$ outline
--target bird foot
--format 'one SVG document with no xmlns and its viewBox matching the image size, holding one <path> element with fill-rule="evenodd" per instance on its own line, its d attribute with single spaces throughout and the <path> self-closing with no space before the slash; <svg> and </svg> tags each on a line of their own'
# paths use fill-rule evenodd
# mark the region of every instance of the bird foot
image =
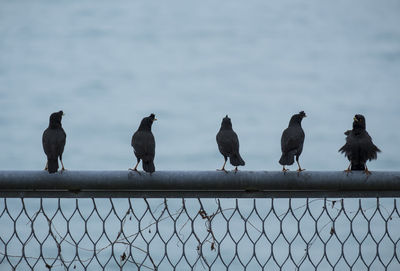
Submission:
<svg viewBox="0 0 400 271">
<path fill-rule="evenodd" d="M 364 171 L 364 172 L 367 176 L 373 174 L 366 168 Z"/>
<path fill-rule="evenodd" d="M 225 173 L 229 173 L 228 172 L 226 169 L 222 168 L 223 169 L 217 169 L 217 171 L 224 171 Z"/>
<path fill-rule="evenodd" d="M 233 169 L 234 173 L 237 173 L 239 171 L 237 167 L 235 167 L 234 171 Z"/>
<path fill-rule="evenodd" d="M 349 168 L 348 168 L 345 170 L 344 171 L 346 174 L 347 175 L 350 173 L 352 173 L 352 170 Z"/>
<path fill-rule="evenodd" d="M 282 171 L 283 172 L 285 173 L 289 171 L 289 169 L 283 168 Z"/>
<path fill-rule="evenodd" d="M 300 173 L 306 169 L 304 169 L 300 168 L 296 170 L 297 172 L 297 176 L 300 176 Z"/>
<path fill-rule="evenodd" d="M 142 174 L 137 170 L 136 166 L 135 168 L 128 168 L 128 170 L 137 172 L 140 176 Z"/>
<path fill-rule="evenodd" d="M 62 168 L 60 171 L 61 174 L 65 171 L 67 170 L 63 167 Z"/>
</svg>

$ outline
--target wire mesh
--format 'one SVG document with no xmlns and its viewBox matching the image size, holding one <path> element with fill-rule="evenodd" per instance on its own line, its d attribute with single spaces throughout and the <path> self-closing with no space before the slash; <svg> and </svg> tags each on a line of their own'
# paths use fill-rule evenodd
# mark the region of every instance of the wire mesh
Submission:
<svg viewBox="0 0 400 271">
<path fill-rule="evenodd" d="M 397 200 L 392 198 L 342 199 L 269 199 L 174 199 L 116 198 L 98 199 L 2 198 L 0 202 L 0 270 L 400 270 L 399 252 L 400 220 Z"/>
</svg>

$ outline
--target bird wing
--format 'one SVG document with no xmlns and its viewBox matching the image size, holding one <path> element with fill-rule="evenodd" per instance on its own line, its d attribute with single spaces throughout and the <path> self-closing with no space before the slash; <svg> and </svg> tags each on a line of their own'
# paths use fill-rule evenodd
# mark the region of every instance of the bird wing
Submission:
<svg viewBox="0 0 400 271">
<path fill-rule="evenodd" d="M 357 145 L 357 139 L 353 131 L 354 130 L 348 130 L 344 133 L 346 136 L 346 142 L 339 150 L 339 152 L 344 153 L 348 158 L 351 153 L 352 149 Z"/>
<path fill-rule="evenodd" d="M 356 134 L 352 131 L 348 130 L 345 134 L 347 134 L 346 140 L 346 144 L 339 149 L 339 152 L 344 153 L 350 160 L 354 160 L 357 162 L 363 163 L 368 160 L 377 159 L 377 154 L 381 150 L 376 146 L 374 145 L 370 136 L 367 131 L 363 131 L 362 133 Z"/>
<path fill-rule="evenodd" d="M 382 151 L 377 147 L 377 146 L 373 144 L 372 139 L 368 133 L 366 130 L 362 135 L 359 141 L 359 145 L 361 150 L 362 150 L 362 154 L 364 158 L 370 160 L 377 159 L 377 153 Z"/>
<path fill-rule="evenodd" d="M 222 154 L 228 156 L 231 154 L 240 152 L 239 151 L 239 142 L 237 134 L 233 131 L 219 131 L 216 138 L 219 149 L 221 153 Z"/>
<path fill-rule="evenodd" d="M 66 134 L 62 127 L 61 129 L 57 129 L 57 153 L 60 157 L 63 153 L 66 142 Z"/>
<path fill-rule="evenodd" d="M 137 157 L 146 161 L 154 159 L 155 153 L 155 141 L 154 137 L 152 133 L 148 131 L 139 131 L 135 132 L 132 138 L 131 144 L 134 149 L 135 153 Z"/>
<path fill-rule="evenodd" d="M 304 132 L 301 128 L 301 126 L 299 130 L 297 127 L 289 127 L 282 132 L 281 143 L 281 149 L 283 153 L 285 153 L 297 150 L 297 152 L 301 152 L 303 146 L 304 138 L 305 137 Z"/>
<path fill-rule="evenodd" d="M 52 151 L 51 136 L 51 129 L 47 128 L 43 133 L 42 138 L 42 143 L 43 149 L 46 155 L 49 156 L 55 151 Z"/>
<path fill-rule="evenodd" d="M 42 143 L 45 154 L 49 157 L 54 159 L 61 155 L 62 155 L 66 141 L 66 134 L 64 130 L 62 128 L 58 129 L 51 129 L 47 128 L 44 132 L 42 138 Z"/>
</svg>

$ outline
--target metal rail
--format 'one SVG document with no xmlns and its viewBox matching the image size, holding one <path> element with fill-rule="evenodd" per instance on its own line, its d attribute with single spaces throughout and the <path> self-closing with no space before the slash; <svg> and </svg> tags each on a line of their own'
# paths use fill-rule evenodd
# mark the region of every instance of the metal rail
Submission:
<svg viewBox="0 0 400 271">
<path fill-rule="evenodd" d="M 400 197 L 400 172 L 374 172 L 368 176 L 361 172 L 354 172 L 347 174 L 341 171 L 331 172 L 307 171 L 299 173 L 295 172 L 257 171 L 222 172 L 218 171 L 159 171 L 151 174 L 128 171 L 66 171 L 62 173 L 50 174 L 44 171 L 0 171 L 0 197 L 45 197 L 49 198 L 68 197 L 76 198 L 99 197 L 108 197 L 173 198 L 213 198 L 217 197 L 226 198 L 287 197 L 293 198 L 328 197 Z"/>
</svg>

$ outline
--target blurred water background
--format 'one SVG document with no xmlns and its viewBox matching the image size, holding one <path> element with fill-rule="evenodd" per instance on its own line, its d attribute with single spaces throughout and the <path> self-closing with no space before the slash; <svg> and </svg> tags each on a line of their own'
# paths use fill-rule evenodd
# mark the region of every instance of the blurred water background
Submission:
<svg viewBox="0 0 400 271">
<path fill-rule="evenodd" d="M 216 147 L 215 136 L 226 113 L 232 118 L 233 126 L 239 136 L 241 153 L 247 165 L 242 170 L 280 170 L 280 137 L 292 114 L 304 109 L 308 116 L 303 122 L 306 138 L 300 164 L 308 170 L 344 170 L 349 162 L 337 151 L 345 142 L 343 131 L 350 130 L 354 113 L 366 115 L 367 129 L 382 152 L 369 166 L 371 170 L 400 170 L 399 120 L 400 110 L 400 2 L 396 0 L 378 1 L 368 0 L 340 1 L 191 1 L 175 0 L 160 2 L 138 1 L 22 1 L 0 0 L 0 169 L 43 169 L 46 162 L 41 143 L 42 132 L 47 126 L 50 113 L 64 110 L 63 125 L 68 137 L 63 159 L 68 170 L 125 170 L 136 162 L 129 142 L 143 117 L 155 112 L 158 120 L 152 127 L 157 142 L 155 164 L 157 170 L 213 170 L 222 166 L 223 160 Z M 107 208 L 105 203 L 98 208 Z"/>
<path fill-rule="evenodd" d="M 135 160 L 129 143 L 142 118 L 154 112 L 160 120 L 152 127 L 157 141 L 155 164 L 157 170 L 212 170 L 222 165 L 223 160 L 217 149 L 215 137 L 223 117 L 228 113 L 240 140 L 240 148 L 248 170 L 279 170 L 280 137 L 292 114 L 304 109 L 309 117 L 302 122 L 307 136 L 301 161 L 307 170 L 343 170 L 349 163 L 337 151 L 344 143 L 344 131 L 351 128 L 353 114 L 360 113 L 366 115 L 367 129 L 382 152 L 370 166 L 371 170 L 399 170 L 400 132 L 398 128 L 400 71 L 400 4 L 397 0 L 379 1 L 254 1 L 250 3 L 239 1 L 182 1 L 154 2 L 132 1 L 0 1 L 0 169 L 42 169 L 46 163 L 41 143 L 42 132 L 47 126 L 50 113 L 62 109 L 66 114 L 62 122 L 68 137 L 63 159 L 67 169 L 123 170 L 131 167 Z"/>
</svg>

